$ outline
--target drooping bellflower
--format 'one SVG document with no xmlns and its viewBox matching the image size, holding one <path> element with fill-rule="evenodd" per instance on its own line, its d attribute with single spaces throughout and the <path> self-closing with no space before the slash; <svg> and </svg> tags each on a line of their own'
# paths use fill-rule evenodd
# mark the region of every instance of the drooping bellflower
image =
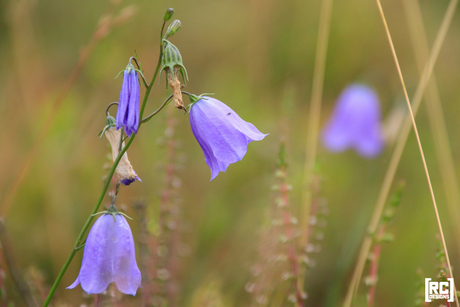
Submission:
<svg viewBox="0 0 460 307">
<path fill-rule="evenodd" d="M 141 180 L 136 173 L 133 168 L 128 158 L 127 152 L 125 152 L 119 162 L 115 171 L 115 173 L 120 180 L 124 185 L 128 185 L 136 180 L 141 181 Z M 105 135 L 109 141 L 112 149 L 112 161 L 114 162 L 118 155 L 120 146 L 121 130 L 117 130 L 112 127 L 107 128 L 103 131 Z M 122 147 L 124 147 L 126 143 L 122 142 Z"/>
<path fill-rule="evenodd" d="M 134 241 L 129 225 L 124 217 L 120 214 L 103 214 L 94 224 L 90 231 L 85 244 L 81 268 L 78 276 L 74 283 L 67 288 L 72 289 L 81 284 L 82 289 L 89 294 L 97 294 L 105 291 L 108 286 L 111 282 L 115 283 L 120 292 L 134 296 L 141 285 L 141 273 L 136 264 Z"/>
<path fill-rule="evenodd" d="M 267 135 L 260 132 L 254 125 L 243 120 L 230 108 L 220 101 L 210 97 L 202 97 L 191 106 L 189 114 L 191 128 L 194 135 L 201 147 L 205 156 L 205 160 L 211 170 L 211 181 L 215 178 L 221 170 L 224 173 L 229 165 L 238 161 L 242 160 L 247 151 L 247 147 L 250 142 L 262 140 Z"/>
<path fill-rule="evenodd" d="M 322 141 L 324 146 L 329 150 L 333 152 L 340 152 L 350 148 L 355 149 L 357 153 L 366 158 L 374 158 L 380 154 L 384 146 L 384 139 L 381 124 L 381 116 L 379 98 L 373 89 L 365 85 L 359 84 L 352 84 L 343 90 L 338 99 L 334 109 L 322 133 Z"/>
<path fill-rule="evenodd" d="M 140 92 L 139 85 L 138 74 L 133 65 L 129 64 L 123 73 L 123 81 L 119 99 L 116 120 L 116 126 L 117 130 L 124 126 L 126 134 L 130 136 L 137 133 L 139 125 L 139 114 Z"/>
</svg>

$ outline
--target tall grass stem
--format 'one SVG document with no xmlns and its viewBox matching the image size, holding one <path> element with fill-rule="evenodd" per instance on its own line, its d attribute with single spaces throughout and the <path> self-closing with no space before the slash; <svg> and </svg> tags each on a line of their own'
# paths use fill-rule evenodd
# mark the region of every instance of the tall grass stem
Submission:
<svg viewBox="0 0 460 307">
<path fill-rule="evenodd" d="M 306 154 L 304 167 L 303 184 L 300 212 L 301 229 L 300 242 L 301 246 L 306 246 L 308 242 L 308 231 L 310 216 L 310 212 L 312 193 L 311 187 L 313 178 L 317 152 L 319 133 L 320 119 L 325 70 L 329 37 L 333 0 L 322 0 L 321 10 L 319 23 L 317 45 L 315 59 L 309 117 L 308 122 L 306 145 Z M 300 287 L 302 290 L 304 279 L 304 268 L 302 267 L 299 273 L 299 279 Z"/>
<path fill-rule="evenodd" d="M 434 142 L 443 183 L 444 190 L 452 224 L 456 235 L 455 243 L 460 242 L 460 225 L 458 221 L 460 217 L 460 196 L 458 186 L 458 180 L 455 171 L 455 165 L 453 159 L 451 146 L 449 140 L 443 113 L 441 100 L 434 72 L 428 85 L 426 99 L 427 103 L 428 117 L 433 135 Z M 429 55 L 429 49 L 424 25 L 419 4 L 417 0 L 404 0 L 403 2 L 409 25 L 410 34 L 417 63 L 420 72 L 423 71 L 423 67 Z M 456 246 L 460 255 L 460 244 L 457 243 Z"/>
</svg>

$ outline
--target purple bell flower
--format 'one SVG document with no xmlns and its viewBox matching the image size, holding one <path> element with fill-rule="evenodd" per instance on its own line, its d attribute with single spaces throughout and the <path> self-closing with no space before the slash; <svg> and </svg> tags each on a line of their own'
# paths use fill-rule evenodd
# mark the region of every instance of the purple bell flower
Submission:
<svg viewBox="0 0 460 307">
<path fill-rule="evenodd" d="M 86 241 L 80 273 L 74 283 L 66 289 L 72 289 L 81 284 L 82 289 L 89 294 L 98 294 L 106 290 L 106 289 L 111 282 L 115 282 L 118 289 L 125 294 L 135 295 L 138 289 L 141 285 L 141 274 L 136 264 L 134 241 L 129 225 L 124 217 L 119 214 L 115 215 L 116 222 L 112 214 L 103 214 L 94 224 L 90 232 Z"/>
<path fill-rule="evenodd" d="M 117 130 L 124 126 L 127 135 L 130 136 L 134 133 L 136 134 L 138 130 L 139 124 L 139 113 L 140 93 L 138 77 L 138 73 L 130 63 L 127 68 L 123 73 L 123 81 L 119 99 L 116 120 L 116 128 Z"/>
<path fill-rule="evenodd" d="M 336 152 L 340 152 L 350 148 L 355 149 L 358 154 L 367 158 L 374 158 L 380 154 L 384 146 L 384 139 L 381 124 L 381 116 L 379 98 L 373 89 L 365 85 L 357 84 L 352 84 L 343 90 L 338 99 L 334 109 L 322 133 L 322 140 L 323 144 L 329 151 Z"/>
<path fill-rule="evenodd" d="M 260 132 L 254 125 L 243 120 L 230 108 L 223 103 L 213 98 L 207 97 L 203 97 L 191 106 L 189 113 L 191 129 L 202 149 L 207 163 L 211 170 L 211 181 L 215 178 L 220 171 L 225 172 L 229 164 L 242 160 L 247 151 L 247 147 L 250 142 L 262 140 L 267 135 Z"/>
</svg>

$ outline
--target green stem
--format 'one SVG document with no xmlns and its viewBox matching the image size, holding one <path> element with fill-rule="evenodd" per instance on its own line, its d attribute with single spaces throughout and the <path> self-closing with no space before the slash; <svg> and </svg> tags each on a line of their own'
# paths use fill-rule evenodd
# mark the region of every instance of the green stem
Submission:
<svg viewBox="0 0 460 307">
<path fill-rule="evenodd" d="M 130 138 L 125 147 L 120 151 L 109 172 L 109 174 L 102 190 L 96 205 L 90 215 L 83 227 L 78 237 L 70 254 L 57 277 L 42 307 L 47 307 L 54 295 L 66 271 L 73 259 L 81 244 L 83 238 L 100 206 L 108 189 L 109 185 L 121 158 L 130 146 L 136 136 L 134 133 Z M 163 23 L 160 38 L 160 54 L 156 69 L 151 82 L 147 88 L 145 93 L 140 112 L 140 118 L 142 118 L 149 95 L 158 74 L 160 67 L 163 54 L 163 40 L 162 40 L 165 23 Z M 139 126 L 143 123 L 140 121 Z M 161 106 L 159 110 L 161 110 Z"/>
<path fill-rule="evenodd" d="M 162 110 L 170 101 L 173 97 L 174 94 L 171 94 L 163 103 L 160 107 L 151 114 L 145 118 L 141 120 L 141 123 L 143 123 L 147 122 L 154 116 Z"/>
<path fill-rule="evenodd" d="M 146 91 L 141 108 L 140 113 L 140 118 L 142 119 L 147 101 L 151 90 L 158 74 L 161 64 L 161 62 L 163 54 L 163 42 L 161 39 L 160 48 L 160 53 L 158 61 L 154 75 L 150 84 L 147 88 Z M 163 30 L 164 26 L 164 22 L 161 33 L 161 37 L 162 35 Z M 142 120 L 139 124 L 139 128 L 142 124 Z"/>
</svg>

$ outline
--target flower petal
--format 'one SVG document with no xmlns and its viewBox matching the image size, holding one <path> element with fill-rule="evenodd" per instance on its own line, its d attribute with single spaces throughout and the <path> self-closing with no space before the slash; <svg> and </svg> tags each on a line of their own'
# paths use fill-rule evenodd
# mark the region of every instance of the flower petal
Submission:
<svg viewBox="0 0 460 307">
<path fill-rule="evenodd" d="M 327 125 L 322 134 L 322 140 L 324 147 L 333 152 L 339 152 L 343 151 L 347 149 L 351 146 L 351 140 L 350 135 L 348 132 L 348 126 L 346 121 L 341 118 L 333 115 Z"/>
<path fill-rule="evenodd" d="M 123 81 L 119 99 L 118 104 L 116 120 L 116 128 L 117 130 L 124 126 L 126 123 L 126 115 L 128 106 L 129 96 L 129 73 L 125 70 L 123 73 Z"/>
<path fill-rule="evenodd" d="M 67 289 L 72 289 L 79 285 L 80 283 L 79 276 L 77 276 L 77 278 L 71 285 L 66 288 Z"/>
<path fill-rule="evenodd" d="M 116 248 L 117 236 L 117 227 L 112 215 L 104 214 L 95 222 L 89 234 L 85 245 L 81 269 L 78 278 L 81 284 L 82 289 L 89 294 L 95 294 L 103 292 L 113 280 L 113 256 Z"/>
<path fill-rule="evenodd" d="M 134 296 L 141 285 L 141 274 L 137 266 L 135 255 L 135 249 L 134 242 L 130 227 L 125 218 L 121 215 L 116 215 L 118 233 L 117 238 L 118 241 L 114 253 L 113 273 L 115 282 L 118 288 L 122 293 L 129 294 Z"/>
<path fill-rule="evenodd" d="M 379 155 L 384 147 L 384 143 L 382 135 L 380 131 L 379 132 L 379 127 L 375 127 L 374 129 L 370 129 L 365 132 L 361 134 L 361 138 L 355 142 L 355 147 L 357 152 L 364 157 L 369 158 L 373 158 Z"/>
<path fill-rule="evenodd" d="M 138 77 L 137 73 L 135 70 L 129 71 L 129 85 L 128 112 L 126 118 L 126 132 L 129 137 L 133 133 L 137 133 L 138 129 L 139 117 L 139 109 L 140 93 Z"/>
<path fill-rule="evenodd" d="M 191 114 L 190 118 L 190 122 L 192 131 L 199 144 L 202 149 L 205 156 L 205 161 L 211 169 L 211 181 L 217 176 L 220 171 L 225 172 L 227 168 L 230 163 L 226 163 L 218 161 L 214 155 L 212 150 L 202 137 L 197 128 L 199 124 L 195 122 L 195 118 Z"/>
</svg>

